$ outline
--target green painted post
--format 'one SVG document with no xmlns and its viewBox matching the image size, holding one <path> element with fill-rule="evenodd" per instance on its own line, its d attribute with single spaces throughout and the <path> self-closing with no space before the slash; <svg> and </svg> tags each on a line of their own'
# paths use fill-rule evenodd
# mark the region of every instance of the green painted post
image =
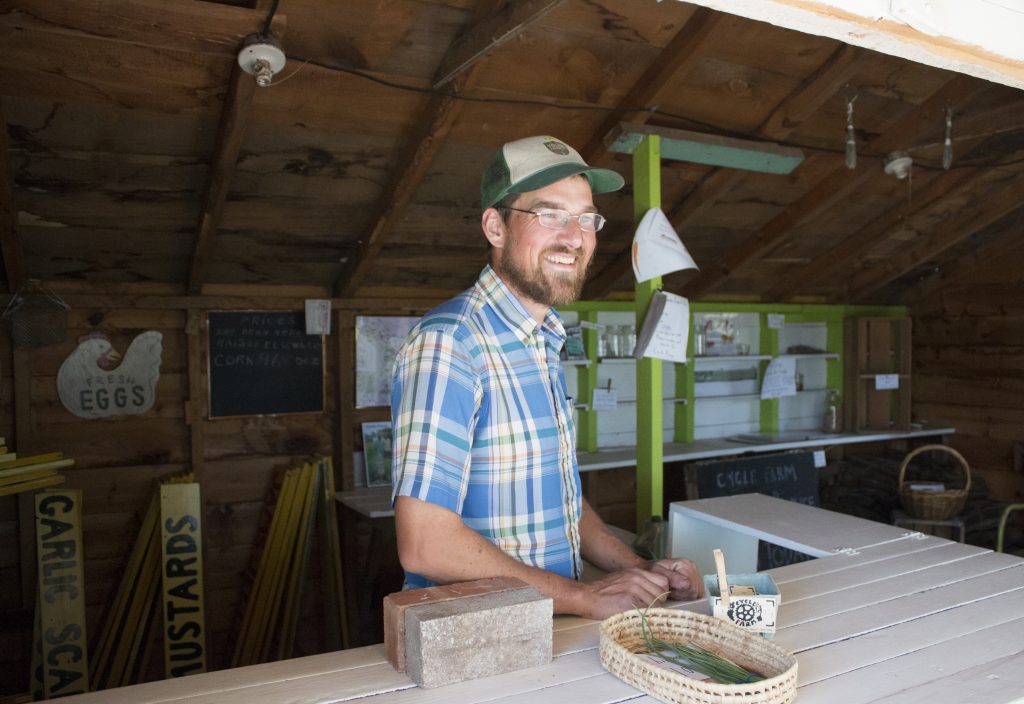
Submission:
<svg viewBox="0 0 1024 704">
<path fill-rule="evenodd" d="M 662 384 L 662 361 L 644 357 L 636 362 L 637 408 L 637 508 L 636 515 L 638 532 L 649 516 L 662 516 L 663 488 Z M 633 155 L 634 214 L 636 225 L 650 208 L 660 207 L 661 199 L 660 172 L 660 137 L 651 134 L 642 141 Z M 655 292 L 661 289 L 661 277 L 635 284 L 636 327 L 640 330 L 651 300 Z"/>
<path fill-rule="evenodd" d="M 597 383 L 597 356 L 598 330 L 584 326 L 583 330 L 584 347 L 591 364 L 577 368 L 577 377 L 578 401 L 587 405 L 587 409 L 580 409 L 578 413 L 577 440 L 579 449 L 584 451 L 593 452 L 598 449 L 598 413 L 590 408 L 593 391 Z M 597 323 L 597 310 L 586 310 L 579 313 L 579 321 L 584 322 Z"/>
<path fill-rule="evenodd" d="M 760 354 L 774 356 L 778 354 L 778 329 L 769 328 L 767 324 L 767 313 L 763 312 L 759 315 L 760 335 Z M 778 433 L 778 399 L 760 400 L 760 429 L 762 433 Z M 765 370 L 770 362 L 761 362 L 761 379 L 763 380 Z"/>
</svg>

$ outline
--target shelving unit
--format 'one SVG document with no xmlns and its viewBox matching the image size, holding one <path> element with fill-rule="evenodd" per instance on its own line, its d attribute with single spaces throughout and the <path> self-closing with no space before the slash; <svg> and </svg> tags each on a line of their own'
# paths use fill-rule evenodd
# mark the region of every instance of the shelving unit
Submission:
<svg viewBox="0 0 1024 704">
<path fill-rule="evenodd" d="M 846 406 L 846 424 L 852 430 L 906 430 L 910 428 L 911 414 L 910 384 L 911 356 L 911 324 L 909 318 L 862 317 L 846 321 L 846 384 L 852 396 Z M 879 376 L 896 376 L 899 385 L 894 389 L 878 389 Z"/>
</svg>

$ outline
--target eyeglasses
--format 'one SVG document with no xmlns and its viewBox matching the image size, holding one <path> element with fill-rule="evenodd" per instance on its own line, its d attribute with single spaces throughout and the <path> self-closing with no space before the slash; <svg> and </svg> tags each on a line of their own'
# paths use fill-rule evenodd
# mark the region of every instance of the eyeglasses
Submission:
<svg viewBox="0 0 1024 704">
<path fill-rule="evenodd" d="M 601 214 L 588 212 L 577 215 L 573 215 L 566 211 L 555 209 L 526 210 L 505 206 L 505 209 L 533 215 L 537 217 L 540 224 L 548 229 L 561 229 L 566 227 L 571 219 L 576 219 L 581 229 L 589 231 L 598 231 L 602 229 L 606 220 Z"/>
</svg>

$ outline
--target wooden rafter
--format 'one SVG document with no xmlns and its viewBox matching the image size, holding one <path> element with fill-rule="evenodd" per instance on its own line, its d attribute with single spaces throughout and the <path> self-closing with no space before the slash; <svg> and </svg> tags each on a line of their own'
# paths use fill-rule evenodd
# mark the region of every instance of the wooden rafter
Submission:
<svg viewBox="0 0 1024 704">
<path fill-rule="evenodd" d="M 450 46 L 435 74 L 433 85 L 435 90 L 450 82 L 458 75 L 506 42 L 516 37 L 529 26 L 539 20 L 565 1 L 563 0 L 518 0 L 507 5 L 501 12 L 490 14 L 473 26 L 471 30 L 463 34 Z"/>
<path fill-rule="evenodd" d="M 761 134 L 772 139 L 784 139 L 849 80 L 859 54 L 856 49 L 843 45 L 834 53 L 766 118 L 759 130 Z M 699 216 L 706 208 L 718 200 L 720 195 L 727 192 L 744 176 L 744 172 L 732 169 L 711 168 L 706 175 L 677 206 L 666 214 L 677 231 L 682 231 L 688 221 Z M 600 298 L 607 294 L 630 268 L 630 258 L 627 251 L 618 256 L 589 283 L 588 297 Z"/>
<path fill-rule="evenodd" d="M 265 19 L 264 11 L 205 2 L 169 3 L 164 0 L 78 0 L 66 3 L 49 0 L 17 0 L 0 4 L 0 25 L 20 29 L 29 29 L 75 36 L 86 36 L 150 47 L 211 54 L 236 55 L 242 38 L 262 29 Z M 285 23 L 284 15 L 276 15 L 271 26 L 272 33 L 279 37 Z"/>
<path fill-rule="evenodd" d="M 919 215 L 927 212 L 968 184 L 977 176 L 978 171 L 973 169 L 963 169 L 942 174 L 914 194 L 916 205 L 909 212 L 902 204 L 887 211 L 863 227 L 858 232 L 843 239 L 840 243 L 819 255 L 800 268 L 780 278 L 780 284 L 763 296 L 765 300 L 782 301 L 809 291 L 811 284 L 850 268 L 860 257 Z"/>
<path fill-rule="evenodd" d="M 527 18 L 514 2 L 506 4 L 499 14 L 504 22 L 494 23 L 489 10 L 493 8 L 492 2 L 477 10 L 485 19 L 475 23 L 466 35 L 474 39 L 454 43 L 440 64 L 449 74 L 457 62 L 461 72 L 449 79 L 446 93 L 432 96 L 420 119 L 415 121 L 418 126 L 406 139 L 407 149 L 398 162 L 399 166 L 378 202 L 367 234 L 359 240 L 354 252 L 345 262 L 334 284 L 335 295 L 339 297 L 353 297 L 370 270 L 393 224 L 403 213 L 444 142 L 461 110 L 461 103 L 456 96 L 475 85 L 480 60 L 497 46 L 483 47 L 480 36 L 498 36 L 501 42 L 505 42 L 511 32 L 518 34 L 527 27 Z M 521 3 L 528 8 L 531 21 L 538 19 L 564 0 L 546 0 L 542 2 Z M 474 58 L 466 59 L 470 50 Z M 449 55 L 455 57 L 449 65 Z"/>
<path fill-rule="evenodd" d="M 860 230 L 780 280 L 779 285 L 768 291 L 762 298 L 772 301 L 785 301 L 795 296 L 808 293 L 813 283 L 850 267 L 850 262 L 856 262 L 877 245 L 914 220 L 917 215 L 926 213 L 944 201 L 968 189 L 972 180 L 985 173 L 982 167 L 959 166 L 954 170 L 940 174 L 924 187 L 914 189 L 915 206 L 909 210 L 902 202 L 864 226 Z M 1019 128 L 1016 124 L 1022 107 L 1015 102 L 1010 110 L 1005 104 L 990 110 L 965 115 L 957 121 L 958 139 L 973 139 L 992 136 Z"/>
<path fill-rule="evenodd" d="M 1012 173 L 1005 176 L 998 186 L 989 190 L 980 187 L 979 181 L 975 181 L 974 198 L 967 204 L 957 209 L 953 216 L 945 221 L 920 242 L 870 268 L 860 270 L 850 278 L 848 300 L 855 302 L 863 300 L 890 282 L 938 256 L 947 250 L 1022 206 L 1019 173 Z"/>
<path fill-rule="evenodd" d="M 580 152 L 585 161 L 594 166 L 606 165 L 612 157 L 605 144 L 605 136 L 622 122 L 642 124 L 647 122 L 652 113 L 635 108 L 657 104 L 664 91 L 671 90 L 676 77 L 693 67 L 701 56 L 701 48 L 714 32 L 715 28 L 722 19 L 722 15 L 699 7 L 690 17 L 621 102 L 619 108 L 610 112 Z M 586 299 L 600 298 L 606 295 L 630 266 L 629 252 L 624 252 L 588 281 L 583 294 Z"/>
<path fill-rule="evenodd" d="M 685 285 L 683 291 L 689 298 L 699 298 L 715 288 L 731 274 L 768 250 L 783 243 L 797 225 L 824 212 L 846 198 L 849 193 L 869 179 L 877 177 L 876 172 L 863 167 L 850 172 L 836 155 L 820 153 L 808 159 L 803 166 L 813 159 L 836 163 L 832 172 L 818 181 L 817 185 L 780 213 L 715 266 L 706 266 L 701 273 Z M 905 147 L 918 137 L 923 120 L 941 114 L 948 104 L 957 104 L 979 89 L 979 82 L 975 79 L 960 75 L 956 75 L 940 87 L 923 103 L 898 117 L 868 144 L 871 151 L 881 153 Z"/>
<path fill-rule="evenodd" d="M 924 278 L 904 291 L 902 298 L 915 312 L 924 311 L 943 310 L 946 295 L 963 300 L 958 294 L 961 290 L 993 285 L 979 282 L 1004 281 L 1020 281 L 1024 275 L 1021 271 L 1020 262 L 1024 256 L 1024 240 L 1020 236 L 1021 227 L 1024 222 L 1024 211 L 1017 216 L 998 223 L 999 230 L 985 237 L 984 241 L 964 252 L 953 261 L 944 261 L 937 275 Z M 1013 298 L 1007 298 L 1006 303 L 1017 303 L 1016 292 Z"/>
<path fill-rule="evenodd" d="M 16 211 L 13 189 L 14 180 L 13 167 L 10 158 L 6 124 L 2 112 L 2 104 L 0 104 L 0 250 L 2 254 L 8 288 L 13 294 L 24 280 L 26 275 L 23 246 L 18 232 Z"/>
<path fill-rule="evenodd" d="M 227 195 L 247 126 L 252 100 L 256 89 L 253 77 L 246 73 L 235 63 L 221 116 L 217 140 L 211 161 L 202 201 L 196 239 L 192 250 L 187 292 L 195 294 L 200 292 L 211 255 L 212 239 L 222 220 Z"/>
</svg>

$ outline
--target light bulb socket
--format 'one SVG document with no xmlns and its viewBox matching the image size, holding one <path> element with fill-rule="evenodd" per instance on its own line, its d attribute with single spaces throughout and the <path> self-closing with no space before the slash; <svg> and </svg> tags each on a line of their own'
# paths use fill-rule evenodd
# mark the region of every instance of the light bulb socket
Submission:
<svg viewBox="0 0 1024 704">
<path fill-rule="evenodd" d="M 239 66 L 248 73 L 255 76 L 256 83 L 261 87 L 266 87 L 270 85 L 274 74 L 278 73 L 284 68 L 286 61 L 286 56 L 275 38 L 269 35 L 251 34 L 244 41 L 238 56 Z"/>
<path fill-rule="evenodd" d="M 911 157 L 906 152 L 900 151 L 895 151 L 886 156 L 884 163 L 884 170 L 886 174 L 892 175 L 901 180 L 906 178 L 909 174 L 913 161 Z"/>
</svg>

